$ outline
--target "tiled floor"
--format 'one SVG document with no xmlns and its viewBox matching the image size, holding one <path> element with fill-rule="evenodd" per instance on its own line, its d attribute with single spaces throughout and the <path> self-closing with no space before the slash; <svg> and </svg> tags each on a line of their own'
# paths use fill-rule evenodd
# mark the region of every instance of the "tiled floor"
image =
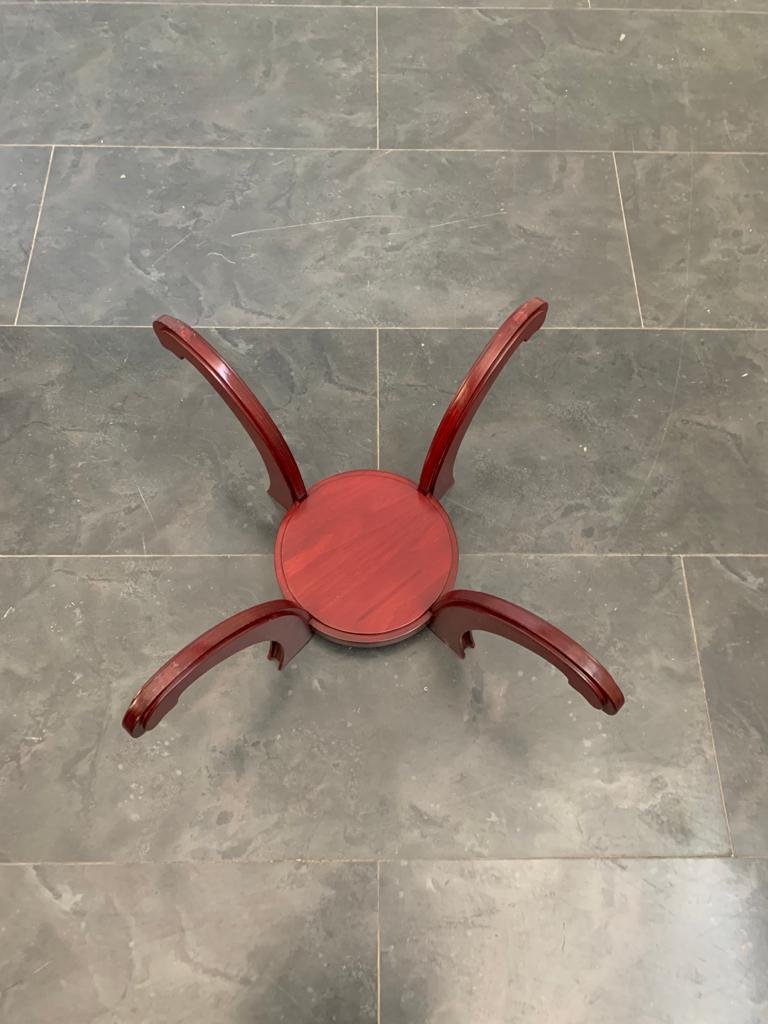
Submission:
<svg viewBox="0 0 768 1024">
<path fill-rule="evenodd" d="M 279 1024 L 763 1024 L 768 1018 L 768 247 L 768 0 L 556 0 L 534 9 L 514 2 L 446 4 L 0 3 L 0 929 L 0 1020 L 5 1024 Z M 252 383 L 283 429 L 309 482 L 340 469 L 378 466 L 414 475 L 451 391 L 504 313 L 533 293 L 551 300 L 548 327 L 515 356 L 471 427 L 446 502 L 461 540 L 460 582 L 527 604 L 585 642 L 618 676 L 628 703 L 615 720 L 597 715 L 536 657 L 486 633 L 463 663 L 427 633 L 394 648 L 357 652 L 317 640 L 279 676 L 257 648 L 216 668 L 154 732 L 135 743 L 119 727 L 134 689 L 174 650 L 221 617 L 277 594 L 270 554 L 277 521 L 257 452 L 205 381 L 158 346 L 148 326 L 159 311 L 194 321 Z"/>
</svg>

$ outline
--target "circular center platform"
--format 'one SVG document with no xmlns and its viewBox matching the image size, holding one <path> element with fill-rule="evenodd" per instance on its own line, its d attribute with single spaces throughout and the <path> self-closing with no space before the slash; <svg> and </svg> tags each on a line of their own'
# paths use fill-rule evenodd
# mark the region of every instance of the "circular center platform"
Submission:
<svg viewBox="0 0 768 1024">
<path fill-rule="evenodd" d="M 429 619 L 432 604 L 455 583 L 458 558 L 456 536 L 447 514 L 437 500 L 420 492 L 414 482 L 392 473 L 375 470 L 345 472 L 325 479 L 311 487 L 305 499 L 290 509 L 279 527 L 275 553 L 276 574 L 284 595 L 311 614 L 313 628 L 329 638 L 351 644 L 386 644 L 416 633 Z"/>
</svg>

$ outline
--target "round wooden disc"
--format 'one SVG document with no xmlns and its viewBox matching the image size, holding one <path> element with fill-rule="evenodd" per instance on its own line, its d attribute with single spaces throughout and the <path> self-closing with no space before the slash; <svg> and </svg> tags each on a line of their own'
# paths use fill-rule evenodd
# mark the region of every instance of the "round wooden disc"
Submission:
<svg viewBox="0 0 768 1024">
<path fill-rule="evenodd" d="M 450 519 L 437 500 L 420 492 L 414 482 L 394 474 L 376 470 L 345 472 L 325 479 L 310 488 L 307 497 L 289 510 L 279 529 L 275 552 L 276 574 L 284 596 L 309 612 L 313 629 L 329 638 L 351 644 L 386 644 L 416 633 L 429 619 L 431 605 L 455 583 L 459 551 Z"/>
</svg>

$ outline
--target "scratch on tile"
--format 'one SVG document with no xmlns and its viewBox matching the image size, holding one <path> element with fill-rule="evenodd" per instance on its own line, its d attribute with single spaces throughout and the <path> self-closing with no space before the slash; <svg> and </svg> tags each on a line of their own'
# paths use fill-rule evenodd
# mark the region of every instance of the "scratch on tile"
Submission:
<svg viewBox="0 0 768 1024">
<path fill-rule="evenodd" d="M 737 150 L 738 148 L 737 144 L 733 138 L 730 131 L 727 115 L 723 117 L 723 125 L 728 138 L 731 145 L 731 150 Z"/>
<path fill-rule="evenodd" d="M 234 238 L 259 233 L 275 232 L 280 231 L 348 222 L 353 221 L 379 219 L 405 219 L 401 216 L 395 215 L 360 215 L 346 217 L 276 226 L 270 227 L 251 229 L 234 233 L 230 236 Z"/>
<path fill-rule="evenodd" d="M 148 505 L 143 493 L 141 489 L 137 483 L 137 491 L 155 529 L 157 531 L 157 525 L 154 519 L 154 517 Z"/>
<path fill-rule="evenodd" d="M 3 995 L 32 977 L 47 967 L 52 963 L 52 959 L 42 964 L 25 976 L 12 983 L 12 984 L 0 990 L 0 995 Z"/>
<path fill-rule="evenodd" d="M 15 610 L 15 606 L 11 605 L 6 610 L 2 616 L 3 621 L 11 612 Z"/>
<path fill-rule="evenodd" d="M 685 293 L 685 302 L 683 314 L 683 328 L 687 328 L 687 318 L 690 299 L 690 274 L 691 240 L 693 211 L 694 185 L 694 177 L 693 156 L 691 152 L 689 155 L 689 189 L 688 218 L 686 252 Z"/>
<path fill-rule="evenodd" d="M 152 262 L 150 266 L 154 267 L 188 239 L 192 235 L 193 231 L 189 231 L 185 236 L 178 241 L 165 252 L 160 255 L 157 259 Z"/>
<path fill-rule="evenodd" d="M 671 398 L 670 407 L 665 421 L 657 442 L 651 466 L 628 511 L 619 525 L 616 532 L 617 539 L 630 519 L 634 512 L 655 471 L 673 415 L 676 404 L 681 373 L 685 336 L 682 336 L 679 347 L 677 370 Z"/>
<path fill-rule="evenodd" d="M 426 230 L 428 231 L 447 226 L 502 217 L 507 215 L 507 211 L 501 210 L 496 212 L 472 217 L 468 217 L 430 224 L 422 225 L 416 225 L 412 228 L 402 230 L 390 233 L 389 237 L 415 230 Z"/>
<path fill-rule="evenodd" d="M 218 256 L 225 260 L 228 264 L 236 265 L 237 261 L 229 258 L 221 252 L 212 251 L 207 253 L 208 256 Z"/>
</svg>

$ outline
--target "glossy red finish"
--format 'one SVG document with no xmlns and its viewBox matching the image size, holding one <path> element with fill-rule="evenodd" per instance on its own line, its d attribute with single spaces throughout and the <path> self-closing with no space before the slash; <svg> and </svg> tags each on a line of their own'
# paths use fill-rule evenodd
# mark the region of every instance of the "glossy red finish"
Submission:
<svg viewBox="0 0 768 1024">
<path fill-rule="evenodd" d="M 286 600 L 275 600 L 241 611 L 208 630 L 176 654 L 141 687 L 125 713 L 122 724 L 134 738 L 153 728 L 176 704 L 180 696 L 196 679 L 219 663 L 249 646 L 269 640 L 268 659 L 276 661 L 280 670 L 302 649 L 312 636 L 307 613 Z"/>
<path fill-rule="evenodd" d="M 421 494 L 414 483 L 404 477 L 376 470 L 359 470 L 326 478 L 309 490 L 307 499 L 289 511 L 279 528 L 275 552 L 276 575 L 284 596 L 309 611 L 314 630 L 342 642 L 362 645 L 391 643 L 413 634 L 429 621 L 431 605 L 455 582 L 458 560 L 457 541 L 449 518 L 435 498 Z"/>
<path fill-rule="evenodd" d="M 287 510 L 276 540 L 275 571 L 286 600 L 271 601 L 240 612 L 204 633 L 167 662 L 139 691 L 123 717 L 123 726 L 134 737 L 154 727 L 176 703 L 181 693 L 204 672 L 245 647 L 270 640 L 268 657 L 282 667 L 308 642 L 314 631 L 344 644 L 375 645 L 394 643 L 428 626 L 461 657 L 473 643 L 472 630 L 485 630 L 507 638 L 542 656 L 566 675 L 568 682 L 596 708 L 615 715 L 625 699 L 609 672 L 574 641 L 540 617 L 498 597 L 466 590 L 451 590 L 457 575 L 458 549 L 453 527 L 438 499 L 452 484 L 455 457 L 473 416 L 511 354 L 541 326 L 547 314 L 547 303 L 535 298 L 519 307 L 502 325 L 480 355 L 446 410 L 428 451 L 418 485 L 398 475 L 378 470 L 357 470 L 326 478 L 307 491 L 294 458 L 276 424 L 240 377 L 194 329 L 170 317 L 162 317 L 153 325 L 160 342 L 179 357 L 188 359 L 213 386 L 242 423 L 264 459 L 270 479 L 269 493 Z"/>
<path fill-rule="evenodd" d="M 513 641 L 543 658 L 563 673 L 572 687 L 578 691 L 592 706 L 611 715 L 616 713 L 624 703 L 623 695 L 609 672 L 575 641 L 545 620 L 518 605 L 485 593 L 468 590 L 456 590 L 447 594 L 435 604 L 430 629 L 460 657 L 464 657 L 466 648 L 475 646 L 471 630 L 483 630 Z"/>
<path fill-rule="evenodd" d="M 286 510 L 306 496 L 306 489 L 296 461 L 286 441 L 269 414 L 242 379 L 202 336 L 185 323 L 169 316 L 162 316 L 153 323 L 153 328 L 162 345 L 182 359 L 187 359 L 209 382 L 220 395 L 241 423 L 255 444 L 265 463 L 270 481 L 268 492 Z"/>
<path fill-rule="evenodd" d="M 471 367 L 444 414 L 429 448 L 419 481 L 419 490 L 439 498 L 454 484 L 454 462 L 464 436 L 476 412 L 501 371 L 515 350 L 541 327 L 547 315 L 548 304 L 540 299 L 532 299 L 519 306 L 501 325 Z"/>
</svg>

